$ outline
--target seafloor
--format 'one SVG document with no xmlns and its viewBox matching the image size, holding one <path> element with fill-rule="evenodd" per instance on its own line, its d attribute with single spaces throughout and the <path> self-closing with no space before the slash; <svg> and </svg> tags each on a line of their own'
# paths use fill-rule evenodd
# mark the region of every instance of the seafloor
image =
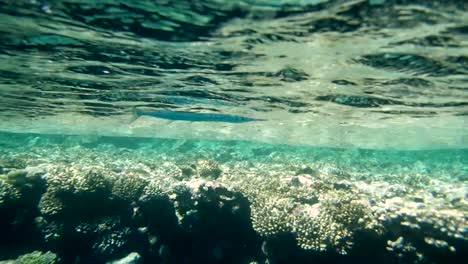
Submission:
<svg viewBox="0 0 468 264">
<path fill-rule="evenodd" d="M 0 249 L 1 263 L 304 263 L 461 263 L 468 258 L 468 184 L 468 150 L 437 150 L 415 151 L 338 149 L 298 146 L 272 145 L 233 141 L 219 142 L 184 140 L 25 135 L 1 133 L 0 140 Z"/>
</svg>

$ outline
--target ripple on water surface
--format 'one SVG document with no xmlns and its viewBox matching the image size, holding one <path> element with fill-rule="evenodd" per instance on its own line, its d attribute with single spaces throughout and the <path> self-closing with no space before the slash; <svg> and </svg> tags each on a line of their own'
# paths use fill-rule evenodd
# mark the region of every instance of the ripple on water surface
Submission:
<svg viewBox="0 0 468 264">
<path fill-rule="evenodd" d="M 373 148 L 423 148 L 466 147 L 468 130 L 466 123 L 467 48 L 466 37 L 468 19 L 464 1 L 350 1 L 228 1 L 214 0 L 194 1 L 106 1 L 102 2 L 70 0 L 66 1 L 4 1 L 0 6 L 0 57 L 3 62 L 0 66 L 0 127 L 1 131 L 158 137 L 253 140 L 266 142 Z M 182 121 L 168 122 L 164 119 L 142 118 L 131 123 L 134 107 L 155 111 L 163 110 L 226 114 L 268 120 L 262 123 L 209 125 Z"/>
</svg>

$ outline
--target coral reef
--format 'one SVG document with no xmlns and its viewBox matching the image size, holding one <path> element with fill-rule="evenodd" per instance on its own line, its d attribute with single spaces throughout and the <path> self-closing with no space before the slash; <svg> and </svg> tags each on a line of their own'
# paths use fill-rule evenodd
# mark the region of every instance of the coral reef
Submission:
<svg viewBox="0 0 468 264">
<path fill-rule="evenodd" d="M 39 251 L 36 251 L 20 256 L 16 261 L 17 264 L 52 264 L 57 263 L 58 260 L 57 255 L 49 251 L 44 253 L 43 253 Z"/>
<path fill-rule="evenodd" d="M 2 237 L 0 241 L 0 255 L 17 263 L 49 263 L 310 263 L 354 262 L 359 263 L 442 263 L 446 261 L 455 263 L 467 257 L 468 247 L 467 197 L 468 189 L 466 182 L 426 176 L 426 166 L 416 162 L 413 169 L 402 168 L 399 180 L 395 171 L 392 175 L 375 175 L 369 178 L 360 174 L 361 170 L 350 166 L 348 170 L 327 159 L 307 163 L 298 158 L 285 159 L 282 152 L 273 152 L 269 149 L 255 149 L 243 152 L 257 157 L 243 160 L 241 155 L 231 149 L 222 151 L 238 158 L 234 161 L 227 159 L 223 162 L 205 152 L 175 155 L 140 148 L 132 149 L 119 148 L 107 144 L 90 148 L 75 145 L 67 147 L 15 147 L 14 151 L 1 153 L 1 160 L 18 160 L 20 166 L 9 163 L 0 170 L 0 205 Z M 185 144 L 174 145 L 192 151 L 194 146 Z M 30 160 L 38 156 L 43 158 Z"/>
<path fill-rule="evenodd" d="M 10 183 L 6 180 L 6 177 L 0 177 L 0 207 L 3 207 L 13 203 L 21 198 L 21 192 Z"/>
<path fill-rule="evenodd" d="M 60 214 L 69 217 L 73 217 L 87 213 L 93 214 L 96 209 L 105 209 L 105 201 L 109 200 L 109 197 L 112 189 L 111 182 L 113 175 L 111 171 L 103 167 L 93 167 L 74 165 L 69 166 L 60 164 L 51 166 L 45 177 L 46 178 L 48 187 L 46 192 L 42 197 L 39 206 L 42 214 L 50 216 Z"/>
<path fill-rule="evenodd" d="M 339 254 L 346 254 L 348 249 L 352 248 L 355 232 L 366 230 L 370 232 L 378 232 L 373 222 L 371 213 L 367 208 L 365 203 L 359 196 L 352 193 L 352 189 L 345 184 L 322 179 L 314 170 L 301 170 L 300 173 L 309 172 L 314 175 L 300 174 L 296 176 L 290 176 L 278 174 L 265 177 L 258 173 L 243 176 L 247 179 L 238 186 L 247 196 L 251 204 L 253 229 L 266 240 L 281 238 L 285 234 L 292 234 L 300 248 L 316 252 L 329 251 L 334 251 Z M 345 186 L 348 190 L 342 190 Z"/>
<path fill-rule="evenodd" d="M 52 253 L 53 252 L 48 251 L 44 253 L 39 251 L 33 251 L 33 252 L 25 254 L 20 256 L 15 260 L 10 260 L 0 261 L 0 264 L 54 264 L 59 262 L 59 259 L 56 254 Z"/>
<path fill-rule="evenodd" d="M 410 260 L 416 263 L 439 262 L 455 263 L 461 255 L 468 255 L 468 220 L 466 216 L 466 212 L 446 208 L 438 210 L 434 208 L 429 208 L 420 201 L 418 202 L 410 201 L 395 197 L 385 201 L 385 212 L 382 210 L 378 211 L 378 218 L 386 229 L 393 237 L 387 241 L 387 249 L 401 259 Z M 432 201 L 437 203 L 433 198 Z"/>
</svg>

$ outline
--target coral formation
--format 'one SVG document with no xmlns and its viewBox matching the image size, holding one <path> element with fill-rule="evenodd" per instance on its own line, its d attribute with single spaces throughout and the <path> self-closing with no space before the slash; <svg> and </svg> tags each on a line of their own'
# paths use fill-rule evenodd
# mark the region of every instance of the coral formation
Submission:
<svg viewBox="0 0 468 264">
<path fill-rule="evenodd" d="M 379 220 L 386 231 L 392 234 L 393 239 L 389 239 L 387 243 L 387 249 L 401 259 L 408 259 L 418 263 L 432 262 L 455 261 L 457 254 L 464 252 L 468 252 L 468 220 L 465 213 L 451 209 L 446 209 L 438 210 L 433 208 L 429 208 L 421 202 L 410 201 L 395 197 L 385 201 L 385 211 L 379 210 L 377 214 Z"/>
<path fill-rule="evenodd" d="M 148 185 L 149 181 L 148 176 L 140 172 L 128 171 L 121 173 L 113 183 L 112 186 L 112 196 L 120 200 L 131 202 L 138 200 L 141 195 L 142 195 L 144 188 Z"/>
<path fill-rule="evenodd" d="M 35 251 L 19 256 L 17 259 L 13 260 L 8 260 L 0 261 L 0 264 L 54 264 L 59 263 L 59 259 L 56 254 L 52 253 L 53 252 L 48 251 L 44 253 L 40 251 Z"/>
<path fill-rule="evenodd" d="M 5 258 L 15 259 L 25 251 L 10 251 L 10 240 L 13 248 L 23 244 L 29 249 L 51 250 L 56 253 L 62 263 L 234 263 L 281 263 L 340 262 L 373 263 L 374 259 L 405 263 L 455 262 L 465 257 L 468 251 L 467 188 L 466 183 L 425 176 L 426 167 L 417 163 L 413 169 L 403 168 L 398 183 L 396 174 L 388 176 L 379 175 L 369 178 L 360 175 L 361 171 L 352 167 L 347 170 L 327 160 L 306 163 L 297 158 L 284 161 L 283 154 L 259 149 L 247 153 L 259 157 L 221 163 L 206 153 L 175 156 L 138 149 L 119 149 L 106 144 L 93 149 L 74 145 L 67 148 L 35 148 L 15 149 L 15 158 L 27 159 L 19 163 L 37 166 L 16 167 L 9 164 L 4 166 L 0 173 L 0 227 L 8 240 L 0 242 L 0 252 Z M 43 254 L 38 251 L 21 257 L 24 261 L 52 253 Z M 49 160 L 28 160 L 34 156 L 45 157 L 46 152 Z M 14 159 L 3 152 L 2 160 Z M 232 156 L 243 157 L 230 150 Z M 186 148 L 187 144 L 175 146 Z"/>
<path fill-rule="evenodd" d="M 268 240 L 286 233 L 293 234 L 299 247 L 317 252 L 326 251 L 335 251 L 341 254 L 346 254 L 347 249 L 352 248 L 354 232 L 366 229 L 372 230 L 371 220 L 372 216 L 358 196 L 340 189 L 341 185 L 320 179 L 318 174 L 312 170 L 305 170 L 311 172 L 314 176 L 307 174 L 301 174 L 297 176 L 271 175 L 267 178 L 254 173 L 246 177 L 245 183 L 241 183 L 238 187 L 246 194 L 251 203 L 252 213 L 252 223 L 255 230 L 263 237 Z"/>
<path fill-rule="evenodd" d="M 45 177 L 48 185 L 46 193 L 43 195 L 39 205 L 39 208 L 44 215 L 67 214 L 69 217 L 83 212 L 93 213 L 93 209 L 102 207 L 109 198 L 112 188 L 111 184 L 113 173 L 109 170 L 103 167 L 93 167 L 73 165 L 72 166 L 62 165 L 56 165 L 50 167 Z"/>
<path fill-rule="evenodd" d="M 317 251 L 334 250 L 341 254 L 347 254 L 347 250 L 353 246 L 353 237 L 356 231 L 361 231 L 367 229 L 376 231 L 372 224 L 370 212 L 366 210 L 365 205 L 350 194 L 342 191 L 337 191 L 324 196 L 319 203 L 309 206 L 304 207 L 297 211 L 294 224 L 297 235 L 298 245 L 304 249 Z"/>
<path fill-rule="evenodd" d="M 49 251 L 44 253 L 43 253 L 39 251 L 36 251 L 20 256 L 16 261 L 17 264 L 53 264 L 57 263 L 58 260 L 57 255 Z"/>
<path fill-rule="evenodd" d="M 5 179 L 7 178 L 3 176 L 0 176 L 0 208 L 20 199 L 21 195 L 21 192 Z"/>
</svg>

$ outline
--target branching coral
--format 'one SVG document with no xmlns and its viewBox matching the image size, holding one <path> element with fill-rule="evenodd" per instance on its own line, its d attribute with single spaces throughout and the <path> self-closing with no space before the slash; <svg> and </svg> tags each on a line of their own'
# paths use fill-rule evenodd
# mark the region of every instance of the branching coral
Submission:
<svg viewBox="0 0 468 264">
<path fill-rule="evenodd" d="M 353 246 L 353 234 L 359 230 L 370 229 L 372 225 L 371 217 L 364 204 L 363 204 L 352 195 L 341 191 L 336 191 L 324 194 L 320 202 L 312 206 L 306 206 L 298 210 L 294 222 L 294 228 L 297 234 L 298 245 L 305 249 L 310 249 L 316 251 L 332 250 L 345 255 L 347 250 Z"/>
<path fill-rule="evenodd" d="M 282 234 L 288 233 L 295 236 L 298 246 L 304 249 L 319 252 L 327 250 L 331 250 L 341 254 L 346 254 L 347 249 L 351 248 L 353 244 L 353 235 L 355 231 L 371 228 L 371 217 L 364 204 L 354 194 L 336 188 L 345 188 L 340 185 L 336 187 L 332 181 L 324 181 L 317 178 L 321 175 L 298 175 L 294 176 L 274 175 L 267 177 L 256 174 L 246 175 L 245 180 L 240 182 L 236 187 L 246 194 L 251 204 L 251 219 L 254 230 L 266 240 L 273 239 Z"/>
</svg>

